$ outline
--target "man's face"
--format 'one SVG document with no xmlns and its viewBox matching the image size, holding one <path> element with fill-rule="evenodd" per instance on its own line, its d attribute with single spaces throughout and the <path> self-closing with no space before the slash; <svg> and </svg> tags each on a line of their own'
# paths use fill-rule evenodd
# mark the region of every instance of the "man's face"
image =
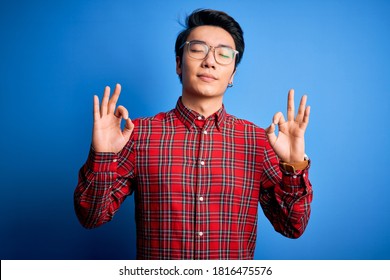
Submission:
<svg viewBox="0 0 390 280">
<path fill-rule="evenodd" d="M 194 95 L 200 97 L 222 97 L 229 83 L 233 82 L 235 63 L 235 61 L 227 65 L 222 65 L 217 63 L 214 56 L 214 51 L 212 48 L 204 60 L 195 59 L 189 56 L 186 48 L 189 46 L 184 46 L 182 62 L 178 56 L 176 59 L 176 71 L 178 75 L 182 75 L 183 94 Z M 209 46 L 215 47 L 220 46 L 228 46 L 235 50 L 235 44 L 231 35 L 222 28 L 214 26 L 201 26 L 194 29 L 188 36 L 187 41 L 195 41 L 193 40 L 204 42 Z"/>
</svg>

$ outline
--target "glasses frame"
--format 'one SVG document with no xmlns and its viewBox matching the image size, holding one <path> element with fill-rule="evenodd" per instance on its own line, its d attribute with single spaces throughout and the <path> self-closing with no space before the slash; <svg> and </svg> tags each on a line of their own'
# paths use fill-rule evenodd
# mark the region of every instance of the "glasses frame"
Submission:
<svg viewBox="0 0 390 280">
<path fill-rule="evenodd" d="M 187 41 L 183 43 L 180 47 L 181 48 L 187 46 L 187 52 L 190 57 L 194 59 L 201 60 L 203 60 L 207 58 L 211 50 L 213 50 L 213 52 L 214 58 L 217 63 L 221 65 L 230 65 L 232 62 L 237 60 L 239 53 L 239 51 L 238 51 L 226 46 L 218 46 L 216 47 L 208 45 L 205 42 L 201 41 L 194 40 L 192 41 Z M 226 64 L 219 62 L 216 56 L 215 51 L 218 48 L 227 48 L 232 50 L 234 55 L 234 56 L 230 62 Z M 196 58 L 192 57 L 189 51 L 189 47 L 188 47 L 191 43 L 195 43 L 202 44 L 207 48 L 207 52 L 204 58 Z"/>
</svg>

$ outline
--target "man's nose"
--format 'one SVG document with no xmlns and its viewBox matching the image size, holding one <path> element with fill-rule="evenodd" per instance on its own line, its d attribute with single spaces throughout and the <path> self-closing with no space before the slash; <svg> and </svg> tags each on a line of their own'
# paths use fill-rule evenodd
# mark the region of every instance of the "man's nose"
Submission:
<svg viewBox="0 0 390 280">
<path fill-rule="evenodd" d="M 210 49 L 207 55 L 204 59 L 202 63 L 203 66 L 209 68 L 215 68 L 216 63 L 215 56 L 214 48 L 210 48 Z"/>
</svg>

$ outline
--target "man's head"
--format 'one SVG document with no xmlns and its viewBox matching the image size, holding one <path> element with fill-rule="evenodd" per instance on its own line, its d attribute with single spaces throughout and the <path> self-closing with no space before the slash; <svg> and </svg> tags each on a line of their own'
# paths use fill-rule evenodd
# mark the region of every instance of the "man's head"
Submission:
<svg viewBox="0 0 390 280">
<path fill-rule="evenodd" d="M 180 63 L 183 59 L 183 54 L 184 48 L 183 46 L 187 40 L 191 32 L 196 28 L 202 26 L 214 26 L 219 27 L 223 29 L 231 35 L 234 41 L 236 50 L 239 52 L 235 59 L 234 70 L 240 62 L 242 58 L 244 53 L 245 45 L 243 36 L 243 32 L 240 26 L 232 17 L 225 13 L 221 11 L 206 9 L 200 9 L 195 11 L 187 17 L 186 21 L 185 28 L 178 36 L 176 40 L 175 47 L 175 51 L 176 57 L 180 59 Z M 181 74 L 179 76 L 181 81 L 182 79 Z"/>
<path fill-rule="evenodd" d="M 187 17 L 186 24 L 186 28 L 178 35 L 175 46 L 176 58 L 176 71 L 183 85 L 184 93 L 208 95 L 209 96 L 223 95 L 228 85 L 232 83 L 236 68 L 242 58 L 244 50 L 244 46 L 243 31 L 237 22 L 231 17 L 223 12 L 212 10 L 197 10 Z"/>
</svg>

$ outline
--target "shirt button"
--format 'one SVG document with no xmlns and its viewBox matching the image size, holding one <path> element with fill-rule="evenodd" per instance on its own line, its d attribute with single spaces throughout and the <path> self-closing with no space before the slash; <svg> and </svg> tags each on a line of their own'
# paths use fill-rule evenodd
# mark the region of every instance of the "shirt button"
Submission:
<svg viewBox="0 0 390 280">
<path fill-rule="evenodd" d="M 293 178 L 297 178 L 297 175 L 293 175 Z"/>
<path fill-rule="evenodd" d="M 201 236 L 199 237 L 203 236 L 203 232 L 198 232 L 198 236 Z"/>
<path fill-rule="evenodd" d="M 200 165 L 204 166 L 205 164 L 205 162 L 204 161 L 200 161 Z"/>
<path fill-rule="evenodd" d="M 203 196 L 199 197 L 199 201 L 203 201 L 205 199 L 202 197 Z"/>
<path fill-rule="evenodd" d="M 207 130 L 204 130 L 203 133 L 204 134 L 206 135 L 207 134 Z"/>
<path fill-rule="evenodd" d="M 198 118 L 198 120 L 202 120 L 202 116 L 198 116 L 197 120 Z"/>
<path fill-rule="evenodd" d="M 113 162 L 117 162 L 117 159 L 113 159 Z"/>
<path fill-rule="evenodd" d="M 305 174 L 303 174 L 303 177 L 305 177 Z"/>
</svg>

